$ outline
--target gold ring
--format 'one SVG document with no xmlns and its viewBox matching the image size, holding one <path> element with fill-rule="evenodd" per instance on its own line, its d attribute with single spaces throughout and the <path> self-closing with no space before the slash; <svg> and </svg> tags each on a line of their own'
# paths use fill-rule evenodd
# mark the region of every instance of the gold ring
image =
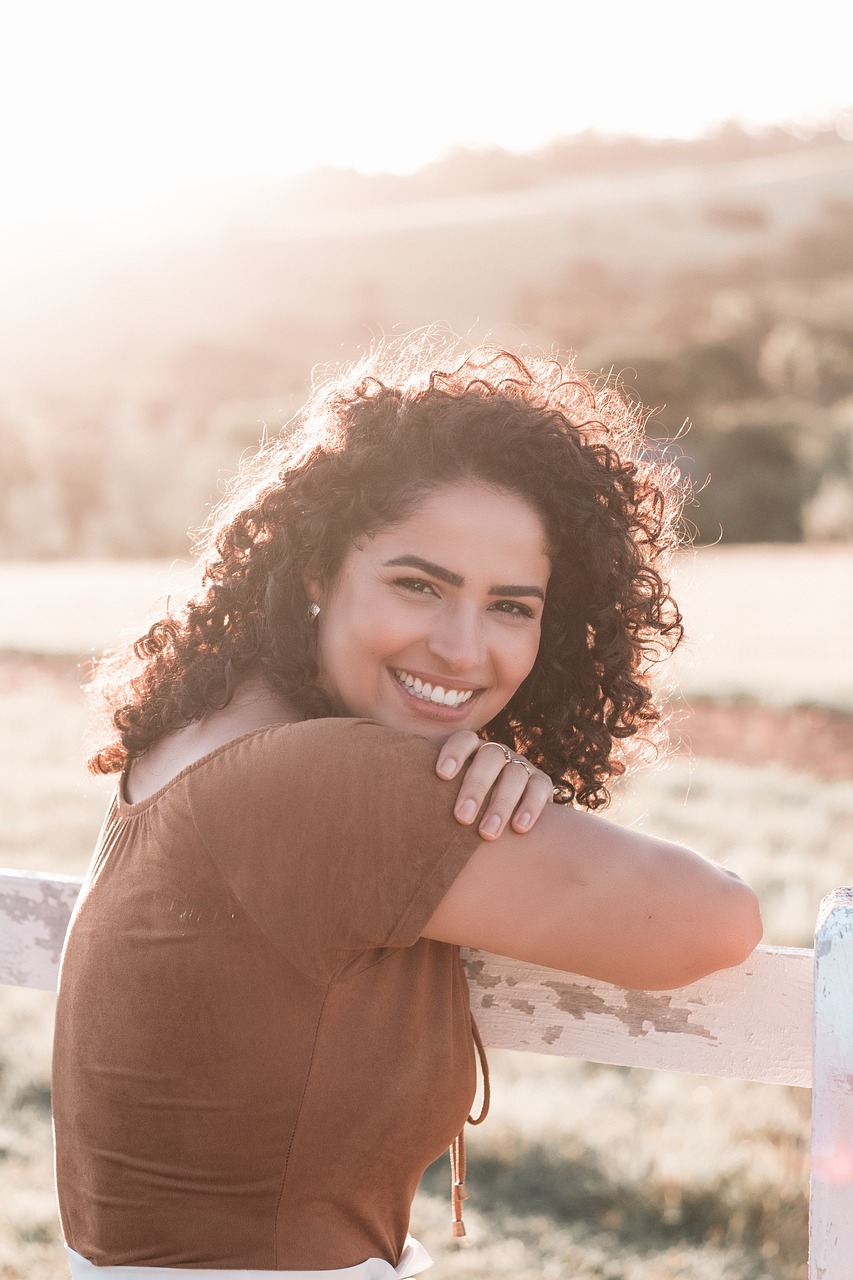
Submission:
<svg viewBox="0 0 853 1280">
<path fill-rule="evenodd" d="M 507 764 L 513 763 L 514 758 L 508 747 L 501 743 L 493 741 L 484 742 L 477 750 L 478 753 L 487 746 L 495 746 L 501 751 Z"/>
<path fill-rule="evenodd" d="M 509 763 L 520 765 L 526 770 L 528 777 L 532 776 L 532 768 L 528 762 L 523 758 L 518 756 L 514 756 L 510 759 Z"/>
</svg>

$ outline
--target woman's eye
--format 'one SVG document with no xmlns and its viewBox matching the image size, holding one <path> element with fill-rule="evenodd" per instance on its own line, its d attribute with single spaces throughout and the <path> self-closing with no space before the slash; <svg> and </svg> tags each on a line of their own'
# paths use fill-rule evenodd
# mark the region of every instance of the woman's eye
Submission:
<svg viewBox="0 0 853 1280">
<path fill-rule="evenodd" d="M 515 601 L 506 600 L 497 602 L 494 607 L 498 611 L 512 617 L 531 619 L 534 617 L 533 611 L 527 606 Z"/>
<path fill-rule="evenodd" d="M 417 594 L 430 595 L 428 594 L 437 595 L 436 589 L 432 583 L 427 580 L 411 578 L 400 578 L 393 581 L 394 585 Z"/>
</svg>

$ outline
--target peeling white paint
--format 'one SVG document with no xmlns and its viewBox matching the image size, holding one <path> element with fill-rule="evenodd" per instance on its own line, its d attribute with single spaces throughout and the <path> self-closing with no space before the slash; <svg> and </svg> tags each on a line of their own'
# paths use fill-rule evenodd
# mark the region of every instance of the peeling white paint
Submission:
<svg viewBox="0 0 853 1280">
<path fill-rule="evenodd" d="M 80 878 L 29 874 L 11 871 L 0 871 L 0 983 L 46 990 L 56 990 L 61 951 L 69 920 L 80 889 Z"/>
<path fill-rule="evenodd" d="M 853 890 L 844 887 L 827 896 L 820 907 L 815 942 L 814 1070 L 813 1080 L 810 1221 L 810 1275 L 813 1280 L 846 1280 L 853 1272 L 853 1045 Z"/>
<path fill-rule="evenodd" d="M 723 971 L 682 989 L 662 992 L 629 991 L 586 978 L 473 951 L 462 951 L 471 990 L 472 1007 L 485 1044 L 621 1065 L 657 1068 L 809 1087 L 811 1080 L 813 973 L 813 953 L 806 949 L 760 947 L 743 966 Z"/>
</svg>

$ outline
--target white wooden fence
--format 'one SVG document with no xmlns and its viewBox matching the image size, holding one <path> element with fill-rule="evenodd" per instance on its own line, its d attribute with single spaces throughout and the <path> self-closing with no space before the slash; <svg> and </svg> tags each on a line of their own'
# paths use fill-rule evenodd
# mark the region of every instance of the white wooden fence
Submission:
<svg viewBox="0 0 853 1280">
<path fill-rule="evenodd" d="M 817 921 L 814 950 L 760 946 L 745 963 L 673 992 L 637 992 L 475 951 L 464 955 L 474 1011 L 485 1045 L 619 1064 L 811 1087 L 813 1092 L 809 1280 L 849 1280 L 853 1273 L 853 889 L 837 889 L 825 898 Z M 77 878 L 0 871 L 0 983 L 55 990 L 63 938 L 81 882 Z"/>
</svg>

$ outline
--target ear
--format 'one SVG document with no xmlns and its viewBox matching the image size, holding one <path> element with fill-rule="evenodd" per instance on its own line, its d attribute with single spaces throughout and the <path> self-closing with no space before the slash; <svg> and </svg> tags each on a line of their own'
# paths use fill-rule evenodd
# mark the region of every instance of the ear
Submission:
<svg viewBox="0 0 853 1280">
<path fill-rule="evenodd" d="M 307 598 L 313 604 L 321 605 L 324 592 L 323 584 L 321 578 L 308 572 L 303 579 Z"/>
</svg>

